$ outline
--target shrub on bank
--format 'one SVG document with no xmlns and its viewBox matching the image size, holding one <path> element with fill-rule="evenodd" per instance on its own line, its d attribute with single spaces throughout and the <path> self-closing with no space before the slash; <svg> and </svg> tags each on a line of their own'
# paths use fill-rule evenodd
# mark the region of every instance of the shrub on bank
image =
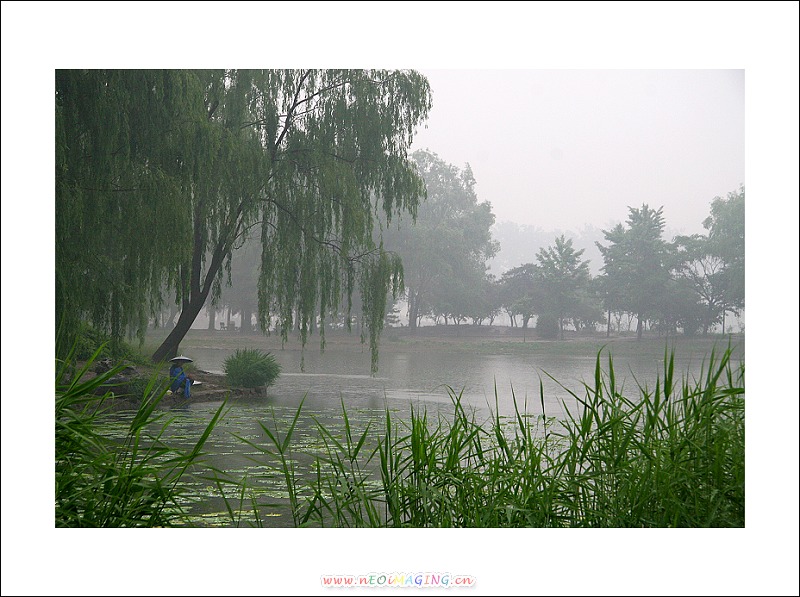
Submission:
<svg viewBox="0 0 800 597">
<path fill-rule="evenodd" d="M 224 371 L 231 386 L 247 388 L 253 388 L 272 385 L 276 381 L 282 369 L 271 353 L 265 353 L 258 349 L 237 349 L 234 354 L 224 360 Z"/>
</svg>

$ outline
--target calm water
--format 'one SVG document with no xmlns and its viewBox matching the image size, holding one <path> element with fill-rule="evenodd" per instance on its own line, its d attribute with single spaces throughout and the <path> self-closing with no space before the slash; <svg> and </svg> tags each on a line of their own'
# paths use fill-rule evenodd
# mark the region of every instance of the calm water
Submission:
<svg viewBox="0 0 800 597">
<path fill-rule="evenodd" d="M 503 417 L 514 416 L 514 394 L 520 409 L 534 415 L 541 414 L 540 381 L 544 390 L 544 408 L 548 417 L 563 418 L 564 404 L 571 409 L 576 400 L 549 375 L 580 396 L 583 382 L 593 383 L 596 354 L 590 348 L 584 356 L 566 356 L 546 353 L 490 355 L 442 349 L 390 347 L 381 352 L 379 375 L 369 376 L 369 351 L 352 347 L 342 350 L 307 349 L 302 373 L 299 350 L 272 350 L 283 371 L 277 383 L 269 388 L 267 395 L 230 401 L 225 415 L 205 445 L 209 464 L 236 481 L 246 478 L 249 493 L 261 506 L 262 523 L 266 526 L 292 526 L 284 480 L 268 456 L 238 438 L 245 438 L 258 446 L 271 447 L 260 423 L 280 434 L 287 429 L 301 400 L 305 399 L 293 441 L 293 459 L 300 475 L 311 474 L 312 455 L 324 451 L 324 443 L 316 422 L 325 425 L 336 436 L 343 437 L 342 402 L 356 432 L 364 430 L 368 424 L 380 426 L 387 408 L 395 419 L 406 418 L 412 408 L 445 413 L 453 412 L 446 386 L 463 393 L 462 403 L 475 410 L 478 420 L 486 420 L 495 410 Z M 632 395 L 637 394 L 636 383 L 652 388 L 663 367 L 663 345 L 615 351 L 614 363 L 618 387 L 622 382 Z M 217 483 L 205 474 L 198 474 L 187 480 L 198 496 L 187 503 L 197 525 L 231 524 Z M 173 419 L 168 432 L 172 445 L 193 445 L 221 402 L 197 402 L 171 412 Z M 698 377 L 709 347 L 707 343 L 689 344 L 676 349 L 676 376 Z M 221 373 L 224 361 L 234 350 L 207 348 L 185 349 L 199 369 Z M 242 527 L 253 523 L 249 501 L 240 505 L 238 488 L 223 486 L 231 507 L 242 512 Z M 120 425 L 128 416 L 120 413 Z"/>
<path fill-rule="evenodd" d="M 564 413 L 562 399 L 570 405 L 575 402 L 560 384 L 582 396 L 583 381 L 593 385 L 596 355 L 595 349 L 587 348 L 585 356 L 550 354 L 481 354 L 432 348 L 388 349 L 381 351 L 378 376 L 369 376 L 369 352 L 327 350 L 323 353 L 311 346 L 305 353 L 305 366 L 301 373 L 301 356 L 298 350 L 271 350 L 282 367 L 282 374 L 276 384 L 270 387 L 266 404 L 296 406 L 304 395 L 306 405 L 341 410 L 341 400 L 348 407 L 383 410 L 384 405 L 408 410 L 410 404 L 446 405 L 450 403 L 447 388 L 463 394 L 463 402 L 486 414 L 496 410 L 502 416 L 514 416 L 514 395 L 520 409 L 532 414 L 541 414 L 540 381 L 544 390 L 544 407 L 547 415 L 559 417 Z M 614 364 L 617 383 L 635 392 L 637 382 L 652 388 L 663 367 L 663 343 L 649 342 L 641 351 L 630 342 L 623 350 L 616 350 Z M 684 343 L 675 351 L 676 375 L 698 376 L 708 353 L 709 343 Z M 234 351 L 222 349 L 192 348 L 191 352 L 197 368 L 222 373 L 224 360 Z M 605 352 L 600 365 L 605 369 L 607 364 Z"/>
</svg>

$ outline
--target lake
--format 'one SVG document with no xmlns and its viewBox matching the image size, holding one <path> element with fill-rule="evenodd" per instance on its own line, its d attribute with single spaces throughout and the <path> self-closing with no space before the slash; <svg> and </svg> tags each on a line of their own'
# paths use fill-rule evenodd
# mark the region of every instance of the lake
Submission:
<svg viewBox="0 0 800 597">
<path fill-rule="evenodd" d="M 197 369 L 222 373 L 225 359 L 234 352 L 235 346 L 260 347 L 273 353 L 284 371 L 264 395 L 230 400 L 225 415 L 205 445 L 209 465 L 238 481 L 245 478 L 249 493 L 261 506 L 261 523 L 265 526 L 292 526 L 285 483 L 273 460 L 242 439 L 267 448 L 271 445 L 260 423 L 281 435 L 288 428 L 301 401 L 303 407 L 292 442 L 294 462 L 300 475 L 312 474 L 313 456 L 325 448 L 318 424 L 322 424 L 337 437 L 344 435 L 343 403 L 354 432 L 361 432 L 369 425 L 380 430 L 387 408 L 395 420 L 407 418 L 412 408 L 445 415 L 453 411 L 447 387 L 462 395 L 462 402 L 482 422 L 497 413 L 502 417 L 514 417 L 514 395 L 520 410 L 532 415 L 541 415 L 540 382 L 544 392 L 544 412 L 547 417 L 564 418 L 564 409 L 577 405 L 568 389 L 582 396 L 582 382 L 593 383 L 597 352 L 607 341 L 534 342 L 521 338 L 501 341 L 469 338 L 441 341 L 389 337 L 382 342 L 378 375 L 369 376 L 370 350 L 352 339 L 331 342 L 324 353 L 311 343 L 303 353 L 295 344 L 281 349 L 275 338 L 252 337 L 246 340 L 209 334 L 188 335 L 180 350 L 194 359 Z M 624 384 L 626 395 L 637 396 L 637 383 L 652 389 L 663 369 L 664 339 L 645 340 L 619 339 L 607 343 L 600 361 L 604 371 L 607 367 L 607 351 L 613 352 L 617 385 Z M 228 525 L 232 524 L 219 488 L 229 497 L 229 506 L 242 514 L 241 526 L 254 524 L 249 500 L 242 504 L 238 487 L 219 484 L 201 472 L 186 480 L 198 495 L 185 504 L 194 516 L 192 524 L 199 526 Z M 193 402 L 170 413 L 173 420 L 167 435 L 172 445 L 192 446 L 221 402 Z M 727 346 L 727 340 L 670 340 L 668 346 L 674 348 L 676 377 L 698 377 L 714 345 L 719 353 Z M 744 358 L 744 342 L 741 338 L 735 346 L 735 358 Z M 130 415 L 119 413 L 120 424 Z"/>
</svg>

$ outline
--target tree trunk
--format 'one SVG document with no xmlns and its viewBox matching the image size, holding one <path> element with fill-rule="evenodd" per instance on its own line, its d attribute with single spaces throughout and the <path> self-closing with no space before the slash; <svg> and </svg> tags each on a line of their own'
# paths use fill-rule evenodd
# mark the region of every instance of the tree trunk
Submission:
<svg viewBox="0 0 800 597">
<path fill-rule="evenodd" d="M 252 332 L 252 313 L 249 307 L 242 307 L 241 311 L 242 315 L 240 330 L 240 333 L 245 334 Z"/>
<path fill-rule="evenodd" d="M 161 362 L 176 356 L 179 345 L 205 304 L 211 290 L 214 280 L 221 268 L 224 258 L 237 235 L 239 224 L 238 220 L 241 210 L 229 225 L 227 235 L 221 231 L 218 240 L 212 251 L 205 275 L 202 274 L 202 262 L 207 248 L 203 239 L 202 228 L 205 224 L 200 217 L 201 212 L 199 202 L 194 215 L 194 228 L 192 261 L 190 270 L 188 274 L 188 284 L 184 283 L 183 289 L 182 308 L 179 319 L 175 327 L 151 357 L 153 362 Z M 186 273 L 184 269 L 180 279 L 184 279 Z"/>
<path fill-rule="evenodd" d="M 207 311 L 208 311 L 209 320 L 208 327 L 209 330 L 216 330 L 216 309 L 210 306 Z"/>
<path fill-rule="evenodd" d="M 118 306 L 117 293 L 116 291 L 112 291 L 111 296 L 111 320 L 110 324 L 111 342 L 111 347 L 112 355 L 116 357 L 121 353 L 121 339 L 122 333 Z"/>
<path fill-rule="evenodd" d="M 418 326 L 418 319 L 419 303 L 418 298 L 416 293 L 410 290 L 409 295 L 409 328 L 415 331 Z"/>
<path fill-rule="evenodd" d="M 643 335 L 643 318 L 641 313 L 640 312 L 637 316 L 637 331 L 636 329 L 637 336 L 637 340 L 641 340 Z"/>
<path fill-rule="evenodd" d="M 607 329 L 607 338 L 611 337 L 610 336 L 611 326 L 611 311 L 612 310 L 608 309 Z"/>
<path fill-rule="evenodd" d="M 176 356 L 180 343 L 190 328 L 195 319 L 202 309 L 205 299 L 202 302 L 189 303 L 189 308 L 181 311 L 178 321 L 168 336 L 155 352 L 152 357 L 153 362 L 159 362 L 168 360 Z"/>
</svg>

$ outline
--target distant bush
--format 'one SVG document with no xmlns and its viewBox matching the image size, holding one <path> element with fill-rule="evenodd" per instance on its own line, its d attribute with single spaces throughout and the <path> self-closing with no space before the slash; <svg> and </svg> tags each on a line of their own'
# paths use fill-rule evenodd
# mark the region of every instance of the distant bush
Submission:
<svg viewBox="0 0 800 597">
<path fill-rule="evenodd" d="M 554 339 L 558 338 L 559 333 L 558 318 L 548 314 L 543 314 L 538 316 L 536 328 L 536 332 L 539 337 L 543 339 Z"/>
<path fill-rule="evenodd" d="M 225 359 L 223 367 L 231 386 L 250 388 L 272 385 L 280 374 L 281 368 L 272 354 L 256 349 L 237 349 L 234 354 Z"/>
</svg>

